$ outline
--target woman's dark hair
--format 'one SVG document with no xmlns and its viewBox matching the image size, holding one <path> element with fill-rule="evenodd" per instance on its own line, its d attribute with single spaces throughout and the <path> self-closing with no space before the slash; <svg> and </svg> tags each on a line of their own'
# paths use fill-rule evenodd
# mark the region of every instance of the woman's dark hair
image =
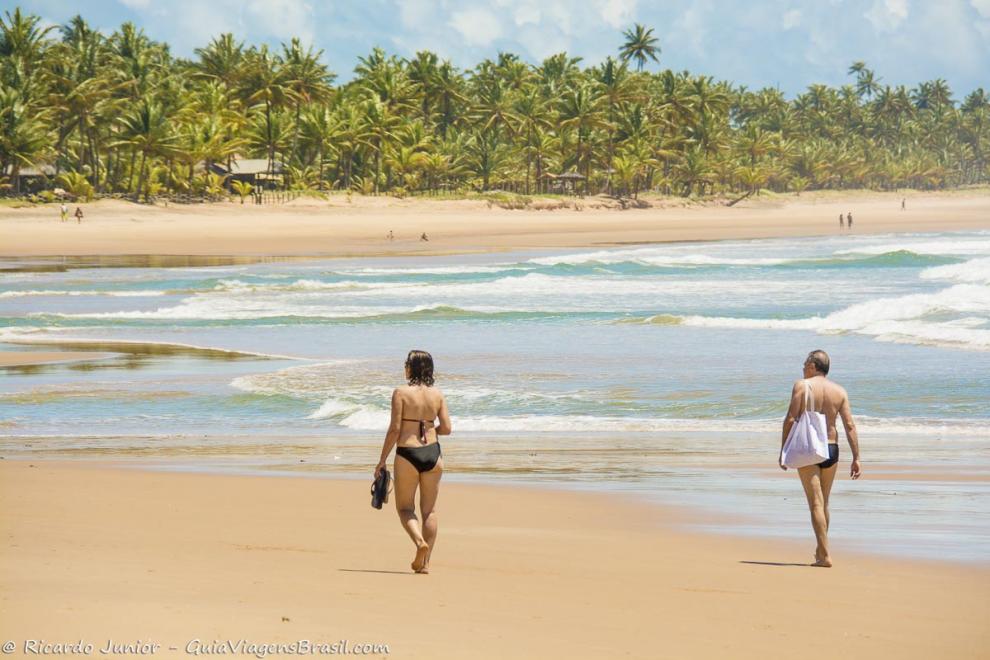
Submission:
<svg viewBox="0 0 990 660">
<path fill-rule="evenodd" d="M 409 384 L 430 386 L 434 386 L 434 365 L 432 357 L 428 352 L 419 350 L 413 350 L 409 352 L 405 365 L 409 368 Z"/>
</svg>

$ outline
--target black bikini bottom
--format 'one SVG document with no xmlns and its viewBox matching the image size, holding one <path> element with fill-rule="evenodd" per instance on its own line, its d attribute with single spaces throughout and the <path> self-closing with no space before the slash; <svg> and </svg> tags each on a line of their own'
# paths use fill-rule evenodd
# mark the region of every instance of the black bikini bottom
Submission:
<svg viewBox="0 0 990 660">
<path fill-rule="evenodd" d="M 829 468 L 837 463 L 839 454 L 839 445 L 836 443 L 829 443 L 828 447 L 829 455 L 828 459 L 818 464 L 819 467 L 823 468 Z"/>
<path fill-rule="evenodd" d="M 442 455 L 441 452 L 439 442 L 429 444 L 418 447 L 396 447 L 396 454 L 408 460 L 420 473 L 429 471 L 433 469 Z"/>
</svg>

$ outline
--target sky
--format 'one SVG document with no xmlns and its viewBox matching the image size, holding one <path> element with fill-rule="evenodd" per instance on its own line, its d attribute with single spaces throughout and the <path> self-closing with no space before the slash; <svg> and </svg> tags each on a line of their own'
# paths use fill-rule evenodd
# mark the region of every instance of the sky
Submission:
<svg viewBox="0 0 990 660">
<path fill-rule="evenodd" d="M 79 12 L 94 27 L 109 35 L 124 21 L 132 21 L 154 39 L 169 43 L 175 56 L 190 57 L 219 33 L 230 32 L 248 44 L 267 43 L 275 47 L 295 36 L 323 51 L 323 60 L 343 83 L 351 78 L 358 59 L 376 46 L 405 58 L 427 48 L 465 69 L 509 51 L 534 64 L 561 50 L 582 58 L 586 66 L 618 53 L 623 31 L 638 22 L 653 28 L 661 49 L 660 64 L 649 63 L 652 70 L 667 68 L 712 76 L 751 88 L 777 87 L 791 98 L 815 82 L 838 86 L 854 80 L 846 72 L 852 61 L 864 60 L 886 84 L 912 86 L 923 80 L 946 78 L 958 99 L 979 86 L 990 90 L 990 0 L 525 0 L 88 0 L 0 0 L 0 10 L 11 11 L 18 6 L 52 24 L 61 24 Z"/>
</svg>

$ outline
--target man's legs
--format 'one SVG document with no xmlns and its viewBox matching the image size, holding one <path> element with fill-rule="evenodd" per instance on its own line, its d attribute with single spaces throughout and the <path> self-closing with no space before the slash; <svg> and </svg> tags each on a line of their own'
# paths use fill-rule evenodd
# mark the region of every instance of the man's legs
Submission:
<svg viewBox="0 0 990 660">
<path fill-rule="evenodd" d="M 830 467 L 821 469 L 820 479 L 823 498 L 825 521 L 827 531 L 830 525 L 829 497 L 837 471 L 838 462 Z"/>
<path fill-rule="evenodd" d="M 820 566 L 831 567 L 831 562 L 829 556 L 827 534 L 828 524 L 825 506 L 825 499 L 822 487 L 822 469 L 816 465 L 799 468 L 799 474 L 806 496 L 810 511 L 812 523 L 817 542 L 816 553 L 816 561 L 815 565 Z"/>
</svg>

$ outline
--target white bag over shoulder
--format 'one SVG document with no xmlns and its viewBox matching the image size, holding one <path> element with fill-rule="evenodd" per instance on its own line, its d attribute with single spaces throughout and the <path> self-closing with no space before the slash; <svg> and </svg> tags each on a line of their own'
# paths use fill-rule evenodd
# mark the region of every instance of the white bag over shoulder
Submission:
<svg viewBox="0 0 990 660">
<path fill-rule="evenodd" d="M 805 379 L 805 402 L 804 411 L 791 428 L 782 450 L 781 459 L 784 466 L 791 468 L 799 468 L 823 462 L 829 458 L 828 439 L 825 416 L 821 413 L 814 410 L 810 386 Z"/>
</svg>

